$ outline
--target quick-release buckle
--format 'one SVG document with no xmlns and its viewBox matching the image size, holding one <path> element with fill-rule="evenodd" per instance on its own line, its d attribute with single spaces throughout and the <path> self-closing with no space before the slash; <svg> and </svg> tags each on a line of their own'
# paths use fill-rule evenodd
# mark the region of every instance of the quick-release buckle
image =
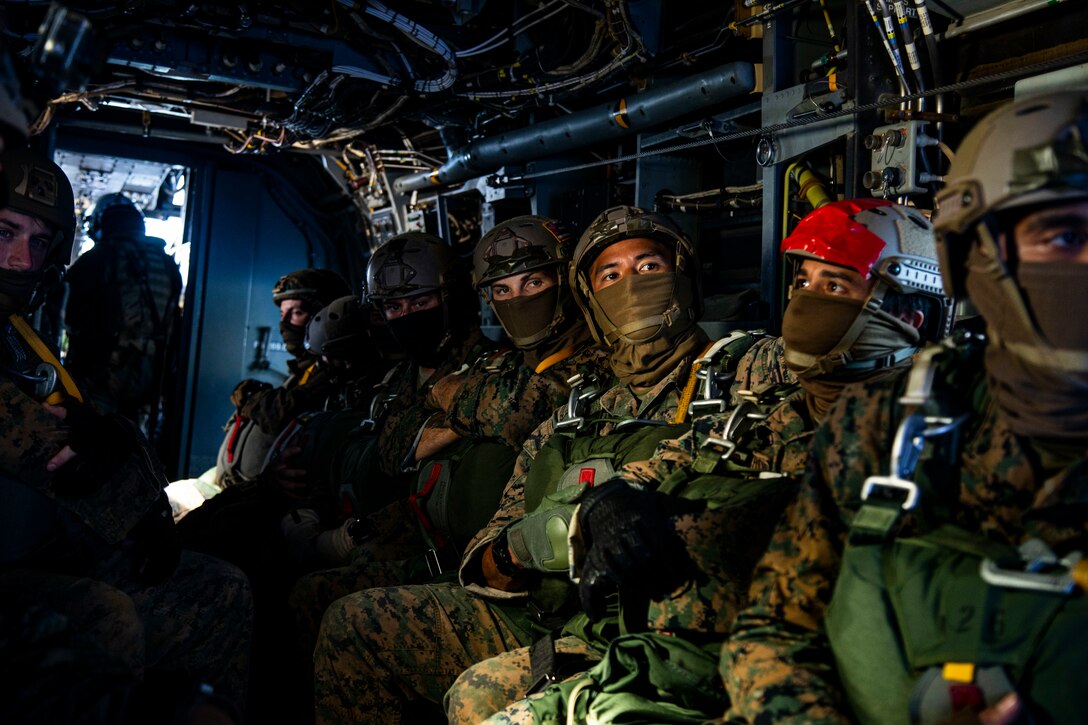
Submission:
<svg viewBox="0 0 1088 725">
<path fill-rule="evenodd" d="M 430 576 L 434 578 L 443 573 L 443 571 L 438 554 L 437 549 L 431 548 L 425 552 L 424 557 Z"/>
<path fill-rule="evenodd" d="M 764 420 L 769 416 L 760 412 L 755 404 L 746 400 L 734 408 L 726 422 L 721 436 L 708 436 L 699 447 L 715 451 L 722 461 L 728 460 L 736 451 L 738 446 L 735 440 L 738 434 L 754 423 Z"/>
<path fill-rule="evenodd" d="M 953 418 L 934 416 L 926 416 L 920 413 L 914 413 L 903 420 L 898 428 L 891 455 L 891 474 L 886 476 L 869 476 L 863 485 L 861 496 L 862 500 L 867 500 L 876 489 L 894 489 L 906 493 L 901 505 L 903 510 L 911 510 L 917 505 L 919 496 L 918 486 L 910 479 L 920 459 L 926 438 L 932 438 L 950 433 L 966 420 L 966 414 Z"/>
<path fill-rule="evenodd" d="M 35 369 L 35 374 L 38 378 L 35 391 L 37 397 L 43 399 L 47 397 L 56 389 L 58 377 L 57 369 L 49 363 L 45 362 L 40 362 Z"/>
<path fill-rule="evenodd" d="M 734 442 L 724 438 L 712 436 L 708 436 L 703 442 L 700 447 L 711 451 L 719 456 L 720 460 L 728 460 L 733 454 L 737 447 Z"/>
<path fill-rule="evenodd" d="M 596 379 L 591 377 L 587 379 L 580 372 L 567 380 L 571 387 L 566 408 L 562 418 L 555 426 L 556 430 L 571 428 L 579 431 L 585 423 L 584 412 L 589 403 L 600 395 L 601 391 Z"/>
<path fill-rule="evenodd" d="M 1079 586 L 1083 587 L 1088 581 L 1088 561 L 1084 561 L 1081 552 L 1075 551 L 1060 560 L 1043 541 L 1031 538 L 1018 549 L 1023 567 L 1011 568 L 1003 566 L 990 557 L 980 563 L 980 576 L 986 583 L 996 587 L 1060 594 L 1071 594 Z"/>
<path fill-rule="evenodd" d="M 919 494 L 918 486 L 911 481 L 894 476 L 870 476 L 864 482 L 861 495 L 863 501 L 868 499 L 876 489 L 892 489 L 906 492 L 901 505 L 902 510 L 911 510 L 917 505 Z"/>
</svg>

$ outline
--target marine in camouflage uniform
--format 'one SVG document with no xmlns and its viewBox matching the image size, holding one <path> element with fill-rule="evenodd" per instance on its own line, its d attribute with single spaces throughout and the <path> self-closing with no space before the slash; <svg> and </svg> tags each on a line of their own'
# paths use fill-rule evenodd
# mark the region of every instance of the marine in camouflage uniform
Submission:
<svg viewBox="0 0 1088 725">
<path fill-rule="evenodd" d="M 73 206 L 71 186 L 57 164 L 28 151 L 11 151 L 1 155 L 8 203 L 0 212 L 8 228 L 21 230 L 6 245 L 0 261 L 0 311 L 7 315 L 0 378 L 0 478 L 6 515 L 0 549 L 6 585 L 17 583 L 23 597 L 51 602 L 61 614 L 83 617 L 82 628 L 107 651 L 119 652 L 137 676 L 144 670 L 183 672 L 211 683 L 240 706 L 247 684 L 252 607 L 249 586 L 243 574 L 229 564 L 178 549 L 168 502 L 162 490 L 166 483 L 160 463 L 133 424 L 119 415 L 101 416 L 82 403 L 82 393 L 48 348 L 22 319 L 48 266 L 62 266 L 69 257 L 72 241 Z M 90 623 L 87 615 L 105 602 L 109 613 Z M 57 377 L 41 375 L 47 364 Z"/>
<path fill-rule="evenodd" d="M 436 704 L 457 675 L 474 662 L 529 644 L 539 634 L 530 620 L 527 605 L 528 588 L 493 568 L 492 542 L 511 525 L 526 519 L 526 483 L 532 463 L 565 417 L 561 410 L 538 427 L 523 445 L 495 516 L 470 543 L 460 571 L 461 586 L 452 583 L 373 589 L 339 599 L 326 611 L 315 655 L 316 712 L 318 721 L 402 722 L 410 708 L 425 700 Z M 691 246 L 674 225 L 662 217 L 622 206 L 602 215 L 591 229 L 609 228 L 607 242 L 598 248 L 583 235 L 571 266 L 571 286 L 598 340 L 607 340 L 609 364 L 619 382 L 593 401 L 585 416 L 600 420 L 593 433 L 607 437 L 622 419 L 670 421 L 676 417 L 681 395 L 688 382 L 692 362 L 707 346 L 707 337 L 695 324 L 702 303 L 691 275 L 698 269 Z M 596 301 L 587 302 L 576 278 L 580 259 L 587 271 L 592 263 L 613 290 Z M 614 333 L 626 323 L 637 323 L 624 330 L 640 339 Z"/>
<path fill-rule="evenodd" d="M 1064 243 L 1088 223 L 1084 138 L 1088 123 L 1084 93 L 1057 93 L 1007 105 L 986 116 L 966 135 L 948 172 L 936 223 L 943 276 L 950 295 L 968 293 L 987 325 L 983 364 L 969 350 L 980 345 L 976 336 L 934 358 L 932 395 L 920 397 L 912 379 L 913 405 L 899 402 L 902 385 L 873 385 L 842 396 L 817 434 L 806 482 L 779 525 L 754 577 L 751 599 L 721 653 L 721 671 L 732 705 L 726 717 L 760 723 L 872 721 L 873 713 L 855 710 L 858 699 L 881 700 L 881 722 L 908 722 L 911 708 L 889 678 L 876 693 L 855 679 L 859 652 L 838 652 L 842 643 L 828 638 L 829 603 L 844 574 L 839 564 L 861 540 L 854 537 L 875 520 L 860 514 L 883 502 L 887 487 L 879 486 L 863 502 L 862 488 L 869 476 L 886 476 L 899 425 L 913 411 L 967 416 L 949 435 L 936 435 L 924 444 L 916 473 L 921 503 L 886 522 L 895 538 L 930 534 L 939 525 L 953 525 L 993 547 L 1014 547 L 1036 537 L 1060 557 L 1086 545 L 1088 530 L 1083 512 L 1085 420 L 1085 349 L 1085 326 L 1067 317 L 1084 296 L 1085 246 Z M 984 715 L 997 722 L 1084 720 L 1083 700 L 1071 695 L 1085 688 L 1084 668 L 1063 666 L 1044 675 L 1037 642 L 1032 657 L 1015 678 L 1017 694 L 995 701 L 965 696 L 939 717 L 966 723 Z M 895 621 L 884 622 L 894 644 L 875 652 L 874 670 L 901 669 Z M 1081 654 L 1081 640 L 1055 642 L 1050 652 Z M 944 686 L 977 693 L 980 684 L 968 677 Z M 1048 681 L 1061 692 L 1048 699 L 1032 697 Z M 989 645 L 1000 648 L 1009 633 L 994 628 Z M 958 631 L 933 612 L 932 628 Z M 1005 587 L 991 584 L 986 595 L 993 602 Z M 902 496 L 890 496 L 891 511 L 900 508 Z"/>
<path fill-rule="evenodd" d="M 312 268 L 297 270 L 280 278 L 274 286 L 272 297 L 274 303 L 281 308 L 280 333 L 291 358 L 287 363 L 290 375 L 281 386 L 273 387 L 255 380 L 241 381 L 231 396 L 240 417 L 252 420 L 267 434 L 275 436 L 297 415 L 303 412 L 322 409 L 326 398 L 333 393 L 336 386 L 331 374 L 305 347 L 305 329 L 310 317 L 337 299 L 350 294 L 350 288 L 340 275 L 330 270 Z M 304 314 L 302 320 L 296 313 L 292 318 L 293 306 L 284 311 L 284 302 L 297 301 Z"/>
<path fill-rule="evenodd" d="M 78 258 L 65 276 L 69 290 L 64 319 L 70 335 L 66 363 L 75 376 L 85 381 L 94 404 L 102 413 L 117 412 L 141 424 L 140 410 L 151 403 L 156 414 L 163 378 L 170 366 L 167 354 L 178 319 L 182 280 L 176 261 L 165 252 L 163 240 L 146 236 L 143 215 L 133 202 L 118 192 L 98 198 L 88 221 L 88 234 L 97 244 Z M 159 423 L 151 420 L 151 430 Z"/>
<path fill-rule="evenodd" d="M 547 419 L 569 393 L 568 380 L 575 375 L 597 375 L 605 365 L 603 352 L 590 345 L 538 374 L 516 363 L 523 356 L 516 352 L 501 353 L 500 359 L 477 364 L 466 376 L 460 392 L 451 407 L 457 407 L 446 419 L 452 429 L 466 431 L 465 438 L 484 440 L 500 440 L 516 450 L 532 432 L 532 427 L 525 431 L 516 447 L 507 436 L 521 434 L 511 420 L 493 419 L 494 410 L 509 409 L 510 401 L 518 401 L 517 410 L 509 417 L 530 422 L 532 410 L 536 412 L 539 420 Z M 338 598 L 363 589 L 396 585 L 430 578 L 430 571 L 420 558 L 428 548 L 428 542 L 421 536 L 418 518 L 404 498 L 366 516 L 367 539 L 351 551 L 352 564 L 346 567 L 318 572 L 305 576 L 296 583 L 291 594 L 291 605 L 304 638 L 304 651 L 311 651 L 324 609 Z M 473 421 L 470 415 L 471 403 L 480 406 L 482 421 Z M 499 370 L 484 370 L 494 365 L 502 366 Z M 489 431 L 491 435 L 473 435 Z M 484 425 L 490 417 L 492 425 Z"/>
<path fill-rule="evenodd" d="M 465 441 L 500 442 L 516 453 L 534 429 L 568 398 L 571 378 L 597 376 L 607 369 L 606 353 L 595 345 L 566 286 L 565 272 L 571 250 L 570 237 L 554 220 L 524 215 L 498 225 L 482 238 L 476 249 L 473 282 L 501 312 L 499 318 L 516 348 L 478 360 L 469 371 L 444 380 L 457 386 L 444 405 L 443 426 Z M 352 552 L 352 565 L 305 576 L 294 587 L 291 598 L 304 652 L 312 653 L 323 611 L 337 598 L 365 589 L 426 581 L 434 574 L 422 557 L 430 545 L 417 515 L 407 500 L 398 501 L 367 517 L 368 538 Z M 464 540 L 449 542 L 459 561 Z M 478 495 L 476 490 L 453 490 L 450 495 Z M 523 294 L 511 295 L 515 284 Z"/>
<path fill-rule="evenodd" d="M 578 691 L 576 717 L 602 720 L 625 709 L 651 719 L 667 711 L 671 722 L 700 722 L 719 713 L 724 697 L 716 671 L 718 649 L 745 600 L 751 570 L 759 558 L 807 460 L 809 442 L 821 416 L 848 381 L 886 377 L 904 371 L 919 343 L 910 293 L 937 295 L 940 282 L 933 270 L 927 287 L 899 281 L 888 269 L 936 268 L 932 230 L 920 215 L 875 199 L 833 203 L 807 216 L 782 244 L 783 255 L 796 271 L 782 339 L 761 339 L 741 360 L 733 390 L 735 409 L 695 419 L 692 430 L 678 439 L 663 441 L 648 461 L 629 463 L 617 479 L 591 490 L 576 513 L 578 548 L 588 547 L 581 564 L 580 592 L 583 606 L 594 620 L 604 616 L 605 593 L 619 587 L 624 617 L 639 633 L 609 641 L 603 664 L 493 715 L 489 723 L 563 722 L 572 692 Z M 447 714 L 453 723 L 479 722 L 524 695 L 531 683 L 530 652 L 522 650 L 475 665 L 462 675 L 447 695 Z M 827 299 L 845 302 L 837 333 L 810 339 L 811 324 L 797 324 L 797 317 Z M 610 680 L 620 651 L 640 662 L 625 681 Z M 668 496 L 703 501 L 694 511 L 668 518 Z M 668 669 L 688 672 L 687 678 L 654 689 L 644 684 Z M 670 652 L 651 667 L 649 652 Z M 879 337 L 865 331 L 870 327 L 896 331 Z M 888 311 L 875 314 L 859 311 L 883 306 Z M 852 324 L 859 314 L 867 315 L 855 331 Z M 869 246 L 865 254 L 855 254 L 861 244 Z"/>
</svg>

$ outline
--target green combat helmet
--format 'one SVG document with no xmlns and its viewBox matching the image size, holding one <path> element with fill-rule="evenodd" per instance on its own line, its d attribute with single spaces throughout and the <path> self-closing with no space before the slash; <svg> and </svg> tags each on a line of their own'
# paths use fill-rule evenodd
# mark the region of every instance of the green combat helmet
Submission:
<svg viewBox="0 0 1088 725">
<path fill-rule="evenodd" d="M 350 288 L 341 276 L 335 272 L 325 269 L 308 268 L 297 270 L 281 277 L 273 287 L 272 300 L 278 306 L 283 300 L 300 299 L 314 312 L 327 305 L 336 299 L 350 294 Z"/>
<path fill-rule="evenodd" d="M 570 323 L 578 314 L 568 287 L 566 272 L 573 238 L 565 228 L 554 220 L 538 216 L 527 215 L 514 218 L 496 226 L 481 238 L 474 252 L 472 279 L 474 287 L 484 294 L 513 344 L 522 349 L 534 348 Z M 510 300 L 495 301 L 491 294 L 491 283 L 510 276 L 545 269 L 554 270 L 558 285 L 536 295 Z"/>
<path fill-rule="evenodd" d="M 66 175 L 56 163 L 35 152 L 24 149 L 13 149 L 0 154 L 6 208 L 41 219 L 53 228 L 53 238 L 41 269 L 28 271 L 0 270 L 0 313 L 26 312 L 36 304 L 35 295 L 48 274 L 59 274 L 71 261 L 75 227 L 74 199 L 71 185 Z"/>
<path fill-rule="evenodd" d="M 703 309 L 698 257 L 694 246 L 677 225 L 663 215 L 628 206 L 617 206 L 602 212 L 583 233 L 576 247 L 570 269 L 570 285 L 597 341 L 608 347 L 618 340 L 625 339 L 632 343 L 644 343 L 662 336 L 669 337 L 669 329 L 678 326 L 687 328 L 701 317 Z M 607 247 L 617 242 L 634 238 L 648 238 L 660 241 L 674 250 L 676 271 L 672 300 L 663 314 L 656 315 L 654 320 L 641 320 L 657 330 L 646 334 L 646 327 L 639 328 L 638 339 L 630 338 L 625 330 L 630 325 L 616 325 L 601 308 L 592 289 L 588 274 L 593 261 Z"/>
</svg>

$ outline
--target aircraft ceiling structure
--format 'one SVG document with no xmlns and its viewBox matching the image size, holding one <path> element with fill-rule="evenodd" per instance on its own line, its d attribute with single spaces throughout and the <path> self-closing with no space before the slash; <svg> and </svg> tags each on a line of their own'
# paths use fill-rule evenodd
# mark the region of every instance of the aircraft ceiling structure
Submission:
<svg viewBox="0 0 1088 725">
<path fill-rule="evenodd" d="M 734 12 L 733 3 L 663 2 L 656 0 L 533 0 L 501 3 L 482 0 L 350 0 L 258 2 L 178 2 L 174 0 L 130 0 L 126 2 L 70 1 L 59 11 L 51 3 L 30 1 L 4 3 L 5 39 L 26 77 L 48 90 L 48 107 L 37 126 L 57 122 L 215 141 L 236 154 L 290 149 L 352 154 L 374 165 L 366 149 L 396 150 L 379 159 L 387 167 L 418 170 L 436 167 L 447 160 L 450 150 L 509 129 L 565 116 L 607 98 L 636 93 L 650 78 L 703 71 L 728 58 L 723 50 L 736 36 L 725 30 Z"/>
</svg>

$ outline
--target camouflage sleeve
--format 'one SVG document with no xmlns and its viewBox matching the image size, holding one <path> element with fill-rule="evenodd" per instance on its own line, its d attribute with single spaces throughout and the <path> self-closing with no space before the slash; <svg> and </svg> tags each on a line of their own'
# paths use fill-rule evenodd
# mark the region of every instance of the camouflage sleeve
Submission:
<svg viewBox="0 0 1088 725">
<path fill-rule="evenodd" d="M 416 440 L 421 428 L 431 419 L 435 411 L 426 405 L 425 392 L 407 393 L 399 397 L 393 402 L 384 418 L 379 425 L 378 448 L 378 457 L 380 468 L 385 475 L 394 476 L 402 472 L 402 464 Z"/>
<path fill-rule="evenodd" d="M 326 398 L 334 391 L 328 374 L 318 367 L 303 384 L 285 385 L 254 394 L 242 407 L 240 414 L 253 420 L 265 433 L 276 435 L 294 418 L 302 413 L 323 409 Z"/>
<path fill-rule="evenodd" d="M 53 489 L 53 475 L 45 470 L 46 463 L 68 443 L 68 433 L 62 422 L 44 410 L 40 404 L 23 393 L 10 380 L 0 379 L 0 407 L 6 428 L 0 447 L 0 469 L 3 473 L 48 496 L 61 506 L 73 512 L 97 533 L 112 543 L 119 542 L 157 501 L 166 482 L 159 463 L 142 438 L 127 460 L 106 483 L 90 495 L 78 497 L 62 495 Z"/>
<path fill-rule="evenodd" d="M 738 363 L 735 379 L 731 387 L 731 397 L 734 403 L 738 402 L 738 390 L 758 390 L 773 385 L 796 382 L 796 378 L 786 365 L 782 337 L 761 339 L 747 351 Z"/>
<path fill-rule="evenodd" d="M 682 470 L 689 469 L 694 461 L 695 435 L 690 431 L 678 439 L 668 439 L 660 442 L 649 460 L 629 463 L 617 472 L 617 476 L 630 484 L 650 489 L 656 489 L 661 483 Z"/>
<path fill-rule="evenodd" d="M 508 524 L 525 517 L 525 485 L 527 473 L 535 458 L 554 431 L 555 418 L 551 417 L 536 428 L 524 442 L 510 478 L 503 492 L 498 509 L 487 525 L 469 542 L 461 564 L 459 575 L 461 583 L 469 591 L 495 599 L 508 599 L 524 597 L 524 593 L 508 592 L 492 588 L 486 585 L 481 575 L 481 561 L 485 548 Z"/>
<path fill-rule="evenodd" d="M 547 419 L 555 409 L 565 401 L 570 389 L 565 380 L 549 373 L 536 374 L 523 364 L 494 373 L 469 377 L 455 398 L 448 414 L 447 421 L 451 428 L 463 437 L 481 440 L 500 440 L 515 449 L 519 448 L 541 422 Z"/>
<path fill-rule="evenodd" d="M 730 716 L 754 723 L 850 722 L 842 713 L 842 703 L 828 644 L 820 626 L 831 594 L 840 556 L 837 544 L 842 531 L 834 525 L 838 518 L 829 502 L 818 488 L 805 483 L 778 523 L 769 545 L 755 569 L 747 606 L 739 613 L 732 632 L 721 650 L 720 670 L 731 705 Z"/>
<path fill-rule="evenodd" d="M 768 548 L 754 571 L 747 607 L 739 614 L 731 636 L 723 646 L 719 668 L 731 702 L 731 715 L 755 723 L 850 722 L 849 716 L 833 664 L 830 648 L 822 627 L 837 577 L 850 514 L 864 478 L 880 469 L 894 425 L 885 397 L 868 388 L 846 389 L 814 436 L 805 473 L 797 494 L 778 523 Z"/>
<path fill-rule="evenodd" d="M 25 394 L 9 380 L 0 377 L 0 404 L 4 429 L 3 438 L 0 442 L 0 464 L 4 473 L 29 485 L 44 489 L 52 477 L 45 469 L 46 463 L 67 444 L 68 434 L 61 422 L 49 413 L 38 403 Z"/>
</svg>

